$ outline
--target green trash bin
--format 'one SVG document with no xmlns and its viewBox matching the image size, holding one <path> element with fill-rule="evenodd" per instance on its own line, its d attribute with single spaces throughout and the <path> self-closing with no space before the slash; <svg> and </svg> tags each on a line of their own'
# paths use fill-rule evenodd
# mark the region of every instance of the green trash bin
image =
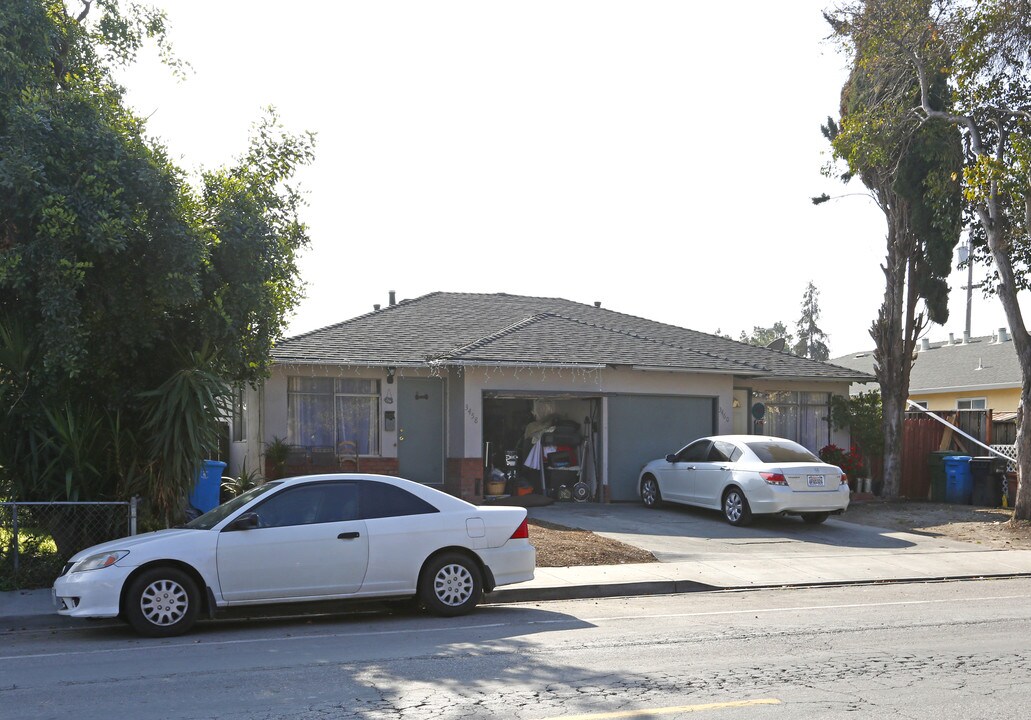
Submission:
<svg viewBox="0 0 1031 720">
<path fill-rule="evenodd" d="M 934 451 L 929 454 L 928 460 L 931 477 L 931 491 L 930 500 L 933 502 L 945 502 L 946 498 L 946 474 L 944 458 L 948 457 L 964 455 L 964 453 L 956 451 Z"/>
</svg>

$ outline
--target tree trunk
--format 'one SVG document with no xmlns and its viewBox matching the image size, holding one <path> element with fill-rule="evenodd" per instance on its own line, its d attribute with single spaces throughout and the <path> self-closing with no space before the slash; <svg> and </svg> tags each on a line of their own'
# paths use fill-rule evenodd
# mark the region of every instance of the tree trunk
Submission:
<svg viewBox="0 0 1031 720">
<path fill-rule="evenodd" d="M 997 229 L 998 223 L 992 222 L 990 213 L 997 210 L 992 204 L 981 214 L 982 222 L 988 231 L 988 241 L 999 277 L 997 292 L 1004 309 L 1021 372 L 1022 387 L 1018 411 L 1016 440 L 1018 483 L 1013 516 L 1014 520 L 1031 520 L 1031 424 L 1028 420 L 1031 413 L 1031 337 L 1024 323 L 1020 306 L 1017 297 L 1017 287 L 1008 245 L 1001 232 Z"/>
<path fill-rule="evenodd" d="M 875 374 L 880 385 L 882 398 L 882 420 L 884 435 L 882 497 L 895 498 L 899 495 L 901 484 L 902 446 L 902 431 L 916 336 L 923 322 L 915 314 L 919 290 L 913 286 L 913 238 L 906 221 L 907 213 L 904 203 L 893 193 L 884 192 L 881 203 L 889 220 L 886 261 L 883 268 L 886 280 L 884 300 L 870 332 L 875 342 Z"/>
</svg>

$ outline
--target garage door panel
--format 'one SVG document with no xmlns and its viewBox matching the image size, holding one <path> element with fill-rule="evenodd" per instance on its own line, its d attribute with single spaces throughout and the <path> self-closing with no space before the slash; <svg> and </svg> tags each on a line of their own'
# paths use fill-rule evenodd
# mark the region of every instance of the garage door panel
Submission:
<svg viewBox="0 0 1031 720">
<path fill-rule="evenodd" d="M 630 501 L 638 499 L 637 478 L 642 466 L 651 460 L 675 452 L 694 439 L 715 434 L 714 397 L 630 396 L 615 396 L 608 398 L 608 475 L 610 487 L 610 499 L 614 501 Z"/>
</svg>

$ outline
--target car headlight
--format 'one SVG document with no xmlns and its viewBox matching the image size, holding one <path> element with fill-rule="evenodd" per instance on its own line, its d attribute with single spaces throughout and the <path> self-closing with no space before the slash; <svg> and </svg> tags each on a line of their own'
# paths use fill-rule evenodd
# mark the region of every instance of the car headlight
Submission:
<svg viewBox="0 0 1031 720">
<path fill-rule="evenodd" d="M 69 572 L 78 572 L 99 569 L 108 567 L 114 564 L 130 553 L 126 550 L 101 553 L 89 556 L 75 563 Z"/>
</svg>

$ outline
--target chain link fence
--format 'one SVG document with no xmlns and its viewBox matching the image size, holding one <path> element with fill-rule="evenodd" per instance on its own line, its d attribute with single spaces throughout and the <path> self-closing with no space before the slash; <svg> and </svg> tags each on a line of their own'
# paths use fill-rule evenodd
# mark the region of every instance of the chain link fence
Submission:
<svg viewBox="0 0 1031 720">
<path fill-rule="evenodd" d="M 68 559 L 78 551 L 98 543 L 136 533 L 138 498 L 125 502 L 0 502 L 0 591 L 49 587 L 57 577 Z"/>
</svg>

